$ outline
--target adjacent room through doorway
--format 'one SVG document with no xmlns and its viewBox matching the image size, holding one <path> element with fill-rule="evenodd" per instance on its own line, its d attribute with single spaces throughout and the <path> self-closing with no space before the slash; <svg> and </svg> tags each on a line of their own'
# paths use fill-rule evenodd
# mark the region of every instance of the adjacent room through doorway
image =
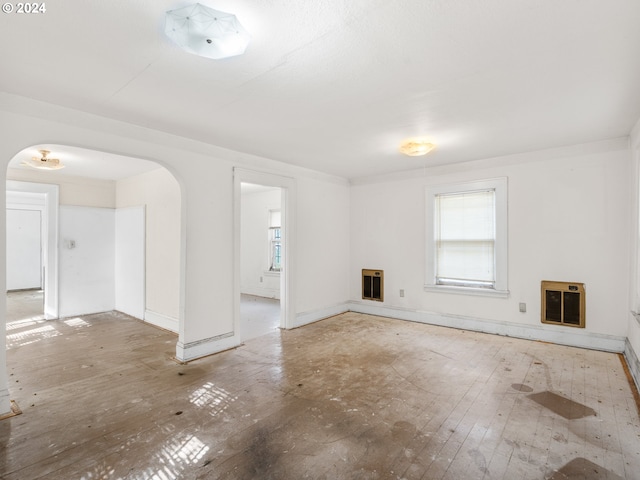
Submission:
<svg viewBox="0 0 640 480">
<path fill-rule="evenodd" d="M 241 289 L 239 334 L 243 341 L 271 332 L 281 326 L 281 277 L 284 273 L 283 268 L 283 251 L 284 247 L 282 225 L 282 188 L 242 182 L 241 187 L 240 267 Z"/>
</svg>

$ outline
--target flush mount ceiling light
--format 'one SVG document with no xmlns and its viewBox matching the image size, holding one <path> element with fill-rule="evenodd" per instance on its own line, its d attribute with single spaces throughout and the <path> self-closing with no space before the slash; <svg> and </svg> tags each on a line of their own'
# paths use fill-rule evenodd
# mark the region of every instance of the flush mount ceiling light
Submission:
<svg viewBox="0 0 640 480">
<path fill-rule="evenodd" d="M 165 34 L 186 51 L 205 57 L 213 59 L 219 59 L 243 54 L 250 40 L 250 36 L 238 21 L 235 15 L 210 8 L 200 4 L 196 4 L 166 12 L 165 25 Z"/>
<path fill-rule="evenodd" d="M 45 170 L 57 170 L 65 167 L 64 166 L 59 159 L 47 158 L 50 151 L 46 150 L 39 150 L 41 157 L 33 157 L 29 160 L 25 160 L 20 164 L 33 168 Z"/>
<path fill-rule="evenodd" d="M 410 156 L 421 156 L 427 154 L 435 148 L 435 144 L 434 144 L 422 139 L 411 138 L 403 141 L 399 147 L 399 151 L 404 154 Z"/>
</svg>

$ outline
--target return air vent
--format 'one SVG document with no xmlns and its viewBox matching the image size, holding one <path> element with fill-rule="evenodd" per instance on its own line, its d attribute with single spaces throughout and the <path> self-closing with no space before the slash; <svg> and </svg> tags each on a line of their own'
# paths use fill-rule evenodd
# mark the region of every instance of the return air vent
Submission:
<svg viewBox="0 0 640 480">
<path fill-rule="evenodd" d="M 542 306 L 541 310 L 543 323 L 569 326 L 581 328 L 585 328 L 585 289 L 583 283 L 577 283 L 546 281 L 541 281 L 541 288 Z"/>
<path fill-rule="evenodd" d="M 384 272 L 381 270 L 362 269 L 362 298 L 368 300 L 383 301 L 384 279 Z"/>
</svg>

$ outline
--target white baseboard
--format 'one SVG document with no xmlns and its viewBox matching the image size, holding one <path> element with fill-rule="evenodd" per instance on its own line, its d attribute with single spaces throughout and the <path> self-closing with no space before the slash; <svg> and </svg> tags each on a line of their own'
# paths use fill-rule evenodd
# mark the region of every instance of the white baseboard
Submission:
<svg viewBox="0 0 640 480">
<path fill-rule="evenodd" d="M 151 324 L 156 326 L 173 332 L 178 333 L 179 329 L 179 320 L 175 318 L 163 315 L 149 310 L 145 310 L 144 317 L 144 321 Z"/>
<path fill-rule="evenodd" d="M 295 323 L 287 328 L 295 328 L 350 311 L 354 312 L 428 324 L 532 340 L 536 340 L 575 347 L 619 353 L 624 353 L 636 383 L 640 386 L 640 361 L 625 337 L 592 333 L 568 327 L 552 327 L 529 325 L 520 325 L 504 322 L 486 320 L 470 317 L 435 313 L 355 301 L 344 303 L 306 312 L 296 314 Z M 181 361 L 188 361 L 240 346 L 239 336 L 229 333 L 223 335 L 185 344 L 178 342 L 176 349 L 176 358 Z M 175 323 L 175 327 L 177 332 L 177 320 L 172 319 Z M 166 326 L 159 325 L 167 329 L 172 329 Z"/>
<path fill-rule="evenodd" d="M 176 358 L 180 361 L 186 362 L 234 348 L 240 345 L 239 337 L 231 333 L 226 334 L 197 341 L 184 344 L 178 340 L 176 347 Z"/>
<path fill-rule="evenodd" d="M 422 323 L 506 336 L 525 339 L 544 341 L 552 343 L 589 349 L 621 353 L 625 351 L 626 337 L 608 335 L 592 333 L 570 327 L 519 325 L 506 322 L 492 321 L 463 316 L 451 315 L 412 310 L 404 308 L 350 301 L 348 305 L 350 311 L 399 319 Z"/>
<path fill-rule="evenodd" d="M 267 298 L 271 298 L 280 299 L 280 294 L 279 289 L 275 289 L 254 287 L 248 288 L 243 288 L 241 292 L 243 294 L 250 295 Z"/>
<path fill-rule="evenodd" d="M 11 413 L 12 412 L 10 396 L 8 388 L 2 388 L 0 391 L 0 416 Z"/>
<path fill-rule="evenodd" d="M 292 328 L 296 328 L 305 325 L 349 311 L 349 305 L 346 303 L 336 305 L 311 311 L 296 314 L 295 319 L 295 324 L 289 327 Z"/>
<path fill-rule="evenodd" d="M 628 366 L 630 373 L 633 378 L 637 388 L 640 392 L 640 360 L 638 357 L 638 352 L 635 352 L 631 344 L 627 338 L 625 344 L 624 356 Z"/>
</svg>

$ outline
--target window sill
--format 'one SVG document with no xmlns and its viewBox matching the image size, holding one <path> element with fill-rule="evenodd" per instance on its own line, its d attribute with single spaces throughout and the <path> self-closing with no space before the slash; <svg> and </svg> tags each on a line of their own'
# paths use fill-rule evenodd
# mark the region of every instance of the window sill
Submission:
<svg viewBox="0 0 640 480">
<path fill-rule="evenodd" d="M 508 298 L 511 293 L 507 290 L 500 290 L 481 288 L 462 287 L 446 285 L 424 285 L 424 290 L 429 292 L 446 293 L 465 295 L 484 296 L 498 298 Z"/>
<path fill-rule="evenodd" d="M 269 270 L 265 271 L 264 272 L 264 276 L 273 277 L 279 277 L 281 272 L 282 271 L 278 271 Z"/>
</svg>

